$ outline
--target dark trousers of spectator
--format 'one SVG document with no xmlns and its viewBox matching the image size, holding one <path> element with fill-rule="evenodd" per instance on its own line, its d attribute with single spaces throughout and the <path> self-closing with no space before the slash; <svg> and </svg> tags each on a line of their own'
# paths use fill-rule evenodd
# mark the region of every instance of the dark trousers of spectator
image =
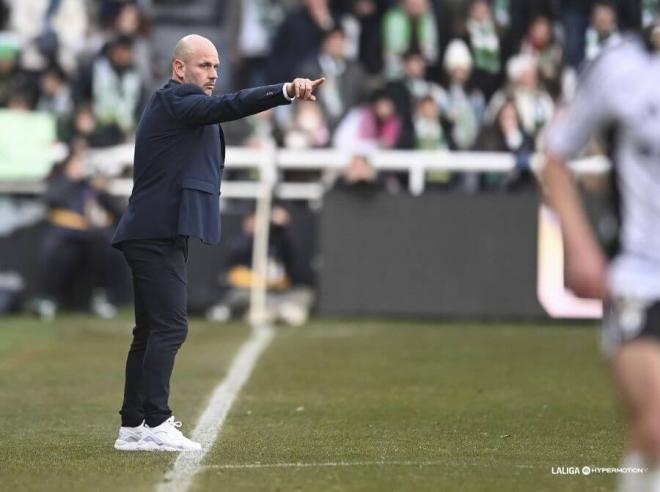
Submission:
<svg viewBox="0 0 660 492">
<path fill-rule="evenodd" d="M 114 266 L 113 261 L 116 253 L 108 244 L 108 237 L 99 232 L 87 234 L 68 234 L 56 229 L 47 231 L 43 241 L 41 256 L 41 265 L 43 274 L 42 283 L 42 295 L 54 301 L 71 301 L 65 298 L 75 289 L 72 283 L 76 280 L 86 280 L 82 276 L 88 277 L 85 287 L 102 288 L 107 291 L 111 288 Z"/>
<path fill-rule="evenodd" d="M 187 238 L 179 237 L 175 239 L 156 239 L 127 241 L 122 244 L 122 251 L 132 271 L 135 309 L 135 326 L 126 364 L 124 399 L 120 413 L 123 426 L 138 426 L 144 419 L 150 427 L 158 426 L 173 414 L 168 405 L 170 382 L 176 354 L 187 337 L 187 268 L 188 246 Z"/>
</svg>

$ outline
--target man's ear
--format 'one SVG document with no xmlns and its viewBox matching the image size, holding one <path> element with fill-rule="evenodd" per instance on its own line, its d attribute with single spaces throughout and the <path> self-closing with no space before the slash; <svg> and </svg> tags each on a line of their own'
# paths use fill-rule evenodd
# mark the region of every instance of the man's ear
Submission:
<svg viewBox="0 0 660 492">
<path fill-rule="evenodd" d="M 184 72 L 185 64 L 182 60 L 178 59 L 174 59 L 173 64 L 173 69 L 175 74 L 178 78 L 182 80 L 184 77 Z"/>
</svg>

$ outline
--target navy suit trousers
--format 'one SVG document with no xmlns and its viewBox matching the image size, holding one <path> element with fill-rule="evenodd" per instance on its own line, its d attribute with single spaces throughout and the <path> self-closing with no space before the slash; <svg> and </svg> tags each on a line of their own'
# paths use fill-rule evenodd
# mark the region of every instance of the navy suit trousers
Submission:
<svg viewBox="0 0 660 492">
<path fill-rule="evenodd" d="M 146 239 L 125 241 L 120 245 L 132 272 L 135 308 L 135 326 L 126 364 L 124 399 L 120 412 L 123 426 L 138 426 L 144 419 L 150 427 L 159 425 L 170 417 L 172 413 L 168 405 L 170 382 L 176 354 L 187 337 L 187 273 L 188 237 L 180 236 L 175 239 Z"/>
</svg>

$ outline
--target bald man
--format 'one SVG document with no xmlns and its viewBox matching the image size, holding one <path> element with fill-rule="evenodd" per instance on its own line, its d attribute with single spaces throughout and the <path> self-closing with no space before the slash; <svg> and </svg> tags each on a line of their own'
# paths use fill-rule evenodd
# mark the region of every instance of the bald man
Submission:
<svg viewBox="0 0 660 492">
<path fill-rule="evenodd" d="M 212 41 L 197 35 L 188 35 L 177 43 L 172 62 L 172 78 L 151 97 L 137 127 L 134 163 L 134 185 L 128 206 L 120 221 L 112 244 L 122 251 L 132 271 L 135 309 L 135 326 L 126 364 L 124 399 L 120 412 L 122 425 L 114 448 L 124 451 L 174 451 L 201 450 L 201 445 L 183 436 L 168 404 L 170 379 L 176 354 L 187 335 L 187 278 L 188 238 L 193 237 L 211 245 L 220 241 L 220 221 L 219 198 L 225 151 L 221 122 L 239 119 L 297 99 L 316 101 L 314 90 L 325 81 L 297 78 L 291 82 L 243 90 L 236 93 L 217 97 L 212 95 L 218 77 L 219 55 Z"/>
</svg>

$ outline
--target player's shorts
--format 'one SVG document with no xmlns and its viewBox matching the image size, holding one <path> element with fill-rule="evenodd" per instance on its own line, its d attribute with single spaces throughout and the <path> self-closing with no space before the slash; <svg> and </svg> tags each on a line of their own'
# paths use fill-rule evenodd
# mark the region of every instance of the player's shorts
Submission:
<svg viewBox="0 0 660 492">
<path fill-rule="evenodd" d="M 660 300 L 644 300 L 628 298 L 620 298 L 611 301 L 604 306 L 602 339 L 601 341 L 603 350 L 606 356 L 612 357 L 620 346 L 625 343 L 634 340 L 647 337 L 660 342 Z"/>
</svg>

